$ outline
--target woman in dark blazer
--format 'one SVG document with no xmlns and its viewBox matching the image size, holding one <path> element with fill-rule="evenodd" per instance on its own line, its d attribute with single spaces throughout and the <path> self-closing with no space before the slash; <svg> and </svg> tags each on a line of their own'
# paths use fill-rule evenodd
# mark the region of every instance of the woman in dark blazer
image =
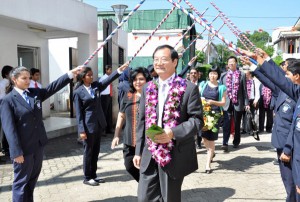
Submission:
<svg viewBox="0 0 300 202">
<path fill-rule="evenodd" d="M 30 71 L 25 67 L 16 67 L 11 73 L 11 77 L 13 85 L 10 89 L 11 91 L 2 99 L 1 106 L 1 119 L 3 129 L 9 144 L 10 156 L 13 161 L 14 175 L 14 179 L 12 187 L 13 197 L 13 201 L 33 201 L 33 194 L 35 186 L 42 168 L 42 164 L 44 147 L 47 142 L 47 138 L 42 115 L 42 102 L 67 85 L 80 69 L 76 68 L 54 81 L 45 88 L 28 88 L 30 83 Z"/>
<path fill-rule="evenodd" d="M 98 157 L 100 150 L 100 142 L 103 131 L 106 127 L 106 122 L 101 105 L 101 101 L 100 94 L 111 82 L 118 78 L 122 71 L 128 67 L 128 63 L 125 63 L 110 75 L 108 78 L 101 82 L 93 81 L 93 73 L 91 67 L 83 67 L 82 72 L 78 76 L 78 82 L 75 88 L 74 93 L 74 100 L 76 112 L 76 116 L 78 127 L 78 132 L 80 137 L 83 141 L 84 153 L 83 158 L 84 184 L 92 186 L 96 186 L 101 183 L 105 182 L 104 179 L 98 178 L 96 174 Z"/>
<path fill-rule="evenodd" d="M 130 91 L 123 98 L 121 102 L 120 108 L 120 112 L 119 112 L 115 131 L 114 138 L 111 144 L 111 148 L 114 149 L 119 143 L 119 138 L 121 135 L 121 131 L 125 122 L 126 124 L 123 133 L 124 133 L 123 140 L 123 150 L 124 164 L 127 171 L 138 183 L 139 179 L 139 169 L 135 168 L 132 161 L 135 154 L 136 133 L 138 116 L 139 100 L 141 95 L 142 89 L 146 82 L 150 81 L 151 79 L 149 72 L 146 68 L 140 67 L 131 71 L 129 80 L 130 84 Z"/>
</svg>

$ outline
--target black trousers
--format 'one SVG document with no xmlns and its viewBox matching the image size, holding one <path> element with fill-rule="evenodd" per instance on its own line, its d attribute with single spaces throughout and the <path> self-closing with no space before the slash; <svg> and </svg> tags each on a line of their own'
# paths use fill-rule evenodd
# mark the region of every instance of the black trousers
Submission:
<svg viewBox="0 0 300 202">
<path fill-rule="evenodd" d="M 234 119 L 234 124 L 235 132 L 234 136 L 233 145 L 239 145 L 240 143 L 241 138 L 240 133 L 241 121 L 243 114 L 244 111 L 236 111 L 232 103 L 230 103 L 230 105 L 227 111 L 228 117 L 229 122 L 227 123 L 226 122 L 226 126 L 228 124 L 229 126 L 229 127 L 225 127 L 227 129 L 225 130 L 229 130 L 229 131 L 223 131 L 223 135 L 224 133 L 229 135 L 230 136 L 230 122 L 232 115 Z M 229 140 L 229 137 L 225 138 L 227 139 L 228 138 Z M 223 125 L 223 129 L 224 130 L 224 127 L 224 126 Z M 223 123 L 225 124 L 225 122 Z M 225 120 L 225 117 L 224 118 Z"/>
<path fill-rule="evenodd" d="M 124 144 L 123 151 L 124 164 L 127 172 L 138 182 L 139 182 L 139 169 L 136 168 L 133 163 L 133 158 L 135 154 L 135 147 L 128 145 Z"/>
<path fill-rule="evenodd" d="M 111 132 L 112 130 L 112 97 L 109 95 L 101 95 L 101 103 L 103 112 L 106 119 L 107 125 L 106 129 L 104 130 L 107 132 Z"/>
<path fill-rule="evenodd" d="M 100 150 L 100 144 L 102 131 L 101 130 L 97 132 L 92 134 L 87 134 L 87 139 L 83 141 L 84 154 L 83 157 L 83 163 L 84 179 L 87 180 L 94 179 L 97 177 L 96 173 L 97 169 L 97 165 L 98 157 Z"/>
<path fill-rule="evenodd" d="M 259 106 L 259 131 L 263 132 L 264 130 L 265 115 L 267 117 L 266 126 L 266 131 L 270 131 L 272 130 L 273 122 L 273 110 L 272 110 L 269 108 L 264 108 L 263 103 L 264 102 L 260 101 Z"/>
</svg>

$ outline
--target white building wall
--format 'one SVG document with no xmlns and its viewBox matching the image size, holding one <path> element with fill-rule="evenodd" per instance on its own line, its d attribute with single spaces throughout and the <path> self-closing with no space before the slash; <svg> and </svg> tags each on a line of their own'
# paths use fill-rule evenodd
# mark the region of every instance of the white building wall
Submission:
<svg viewBox="0 0 300 202">
<path fill-rule="evenodd" d="M 97 9 L 91 6 L 75 0 L 41 0 L 0 0 L 0 52 L 0 66 L 7 65 L 17 66 L 17 45 L 31 46 L 40 48 L 41 82 L 44 87 L 54 78 L 57 78 L 59 73 L 65 73 L 68 69 L 61 69 L 68 61 L 68 53 L 65 57 L 65 62 L 59 61 L 60 64 L 55 65 L 55 69 L 49 69 L 49 58 L 48 39 L 74 37 L 78 37 L 78 56 L 79 64 L 83 64 L 90 55 L 97 47 Z M 50 112 L 49 100 L 45 102 L 43 109 L 44 116 L 49 116 Z M 97 73 L 97 59 L 93 59 L 89 64 L 95 73 Z M 40 28 L 46 32 L 29 30 L 28 26 L 32 26 Z"/>
<path fill-rule="evenodd" d="M 151 39 L 139 53 L 137 56 L 140 57 L 152 57 L 152 55 L 154 51 L 158 46 L 167 44 L 173 46 L 177 43 L 181 36 L 178 34 L 182 34 L 182 30 L 168 30 L 164 31 L 157 31 L 153 37 Z M 151 31 L 147 30 L 141 30 L 135 31 L 133 30 L 132 32 L 128 34 L 128 57 L 132 57 L 142 45 L 150 35 Z M 182 46 L 182 40 L 177 47 L 174 48 L 177 48 L 181 46 Z"/>
</svg>

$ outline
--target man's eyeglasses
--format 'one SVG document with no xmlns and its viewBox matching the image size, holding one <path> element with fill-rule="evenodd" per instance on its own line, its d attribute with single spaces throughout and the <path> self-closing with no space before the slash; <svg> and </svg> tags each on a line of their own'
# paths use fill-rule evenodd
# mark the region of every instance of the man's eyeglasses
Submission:
<svg viewBox="0 0 300 202">
<path fill-rule="evenodd" d="M 166 58 L 154 58 L 153 62 L 156 64 L 159 63 L 160 60 L 161 62 L 162 63 L 164 64 L 167 63 L 172 59 Z"/>
</svg>

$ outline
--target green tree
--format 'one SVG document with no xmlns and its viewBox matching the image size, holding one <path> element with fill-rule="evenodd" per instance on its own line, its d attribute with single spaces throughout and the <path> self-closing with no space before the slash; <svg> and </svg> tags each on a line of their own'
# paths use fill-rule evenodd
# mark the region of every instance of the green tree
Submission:
<svg viewBox="0 0 300 202">
<path fill-rule="evenodd" d="M 274 59 L 273 57 L 273 60 L 279 67 L 281 62 L 282 63 L 284 61 L 281 55 L 277 55 Z"/>
<path fill-rule="evenodd" d="M 272 56 L 274 52 L 274 48 L 272 46 L 268 46 L 268 42 L 270 42 L 272 41 L 271 37 L 268 32 L 264 31 L 255 31 L 251 34 L 247 33 L 242 33 L 247 36 L 247 37 L 255 46 L 264 50 L 268 55 Z M 244 45 L 238 39 L 237 47 L 245 49 Z"/>
<path fill-rule="evenodd" d="M 197 57 L 197 62 L 202 64 L 205 60 L 206 59 L 206 55 L 203 51 L 197 50 L 196 49 L 195 53 Z"/>
<path fill-rule="evenodd" d="M 221 69 L 223 69 L 224 70 L 227 63 L 228 56 L 229 57 L 233 55 L 234 55 L 232 51 L 230 51 L 226 45 L 222 44 L 217 44 L 216 47 L 216 51 L 217 49 L 218 56 L 212 63 L 212 65 L 215 65 Z"/>
</svg>

